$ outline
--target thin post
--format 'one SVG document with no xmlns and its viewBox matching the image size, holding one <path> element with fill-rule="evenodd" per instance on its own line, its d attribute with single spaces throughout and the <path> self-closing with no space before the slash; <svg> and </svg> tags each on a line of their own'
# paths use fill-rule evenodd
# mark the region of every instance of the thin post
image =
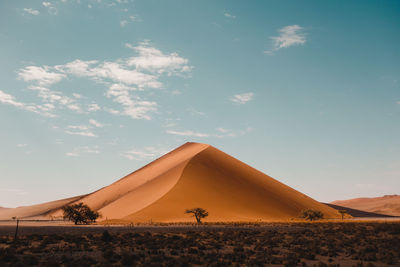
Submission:
<svg viewBox="0 0 400 267">
<path fill-rule="evenodd" d="M 19 219 L 17 219 L 16 229 L 15 232 L 14 241 L 18 240 L 17 239 L 18 230 L 19 226 Z"/>
</svg>

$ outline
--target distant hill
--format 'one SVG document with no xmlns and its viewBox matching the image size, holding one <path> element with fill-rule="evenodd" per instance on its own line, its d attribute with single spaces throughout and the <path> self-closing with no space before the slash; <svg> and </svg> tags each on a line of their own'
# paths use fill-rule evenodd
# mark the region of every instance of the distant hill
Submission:
<svg viewBox="0 0 400 267">
<path fill-rule="evenodd" d="M 50 216 L 56 218 L 62 216 L 61 207 L 66 204 L 83 202 L 93 209 L 101 213 L 103 219 L 116 219 L 134 222 L 194 222 L 193 216 L 185 214 L 185 210 L 199 207 L 208 210 L 209 216 L 204 221 L 215 222 L 286 220 L 299 217 L 301 210 L 309 208 L 321 211 L 326 218 L 339 218 L 338 212 L 295 190 L 223 152 L 207 144 L 193 143 L 186 143 L 156 160 L 110 185 L 90 194 L 80 197 L 33 206 L 7 210 L 7 212 L 0 211 L 0 218 L 9 218 L 15 213 L 19 213 L 18 217 Z"/>
<path fill-rule="evenodd" d="M 337 205 L 354 209 L 370 212 L 381 214 L 396 216 L 400 216 L 400 195 L 386 195 L 382 197 L 366 198 L 358 198 L 346 200 L 342 200 L 334 201 L 329 204 Z"/>
<path fill-rule="evenodd" d="M 383 218 L 396 217 L 394 216 L 381 214 L 363 211 L 346 207 L 336 205 L 328 203 L 322 203 L 337 210 L 344 210 L 350 215 L 353 217 L 364 218 Z"/>
</svg>

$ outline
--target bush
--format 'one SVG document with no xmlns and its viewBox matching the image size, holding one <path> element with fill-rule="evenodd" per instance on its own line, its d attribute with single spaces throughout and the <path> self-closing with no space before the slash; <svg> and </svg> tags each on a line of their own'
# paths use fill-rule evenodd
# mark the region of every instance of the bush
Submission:
<svg viewBox="0 0 400 267">
<path fill-rule="evenodd" d="M 306 209 L 302 211 L 300 215 L 300 218 L 304 218 L 304 219 L 312 221 L 314 220 L 318 220 L 323 218 L 323 213 L 320 211 L 315 210 L 311 209 Z"/>
</svg>

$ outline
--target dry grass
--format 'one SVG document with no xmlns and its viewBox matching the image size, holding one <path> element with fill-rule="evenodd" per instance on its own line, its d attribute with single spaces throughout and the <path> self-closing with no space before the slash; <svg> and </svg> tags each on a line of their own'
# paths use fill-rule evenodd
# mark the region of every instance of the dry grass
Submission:
<svg viewBox="0 0 400 267">
<path fill-rule="evenodd" d="M 199 227 L 181 226 L 123 227 L 95 227 L 77 228 L 73 227 L 57 228 L 59 232 L 51 234 L 28 234 L 27 230 L 15 243 L 11 234 L 0 236 L 0 266 L 93 266 L 204 266 L 261 266 L 265 265 L 282 266 L 400 266 L 400 223 L 377 223 L 373 222 L 343 223 L 332 223 L 322 222 L 310 223 L 298 222 L 296 223 L 203 225 Z M 80 229 L 80 232 L 69 232 L 69 230 Z M 98 232 L 89 232 L 94 228 Z"/>
</svg>

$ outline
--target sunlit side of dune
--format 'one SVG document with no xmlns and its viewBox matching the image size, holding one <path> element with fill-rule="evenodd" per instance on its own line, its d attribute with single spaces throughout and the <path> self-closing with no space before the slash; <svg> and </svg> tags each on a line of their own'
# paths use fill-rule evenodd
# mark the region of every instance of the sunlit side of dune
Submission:
<svg viewBox="0 0 400 267">
<path fill-rule="evenodd" d="M 337 211 L 312 199 L 213 147 L 206 144 L 194 143 L 187 143 L 112 184 L 85 196 L 73 198 L 26 207 L 16 209 L 0 210 L 0 218 L 15 216 L 23 218 L 32 217 L 49 217 L 62 218 L 61 207 L 68 204 L 83 202 L 95 210 L 100 212 L 103 220 L 121 219 L 125 221 L 140 222 L 184 222 L 193 221 L 192 217 L 184 212 L 188 209 L 198 207 L 206 209 L 210 214 L 204 221 L 216 222 L 285 220 L 299 217 L 301 210 L 308 208 L 322 211 L 327 219 L 338 217 Z"/>
</svg>

